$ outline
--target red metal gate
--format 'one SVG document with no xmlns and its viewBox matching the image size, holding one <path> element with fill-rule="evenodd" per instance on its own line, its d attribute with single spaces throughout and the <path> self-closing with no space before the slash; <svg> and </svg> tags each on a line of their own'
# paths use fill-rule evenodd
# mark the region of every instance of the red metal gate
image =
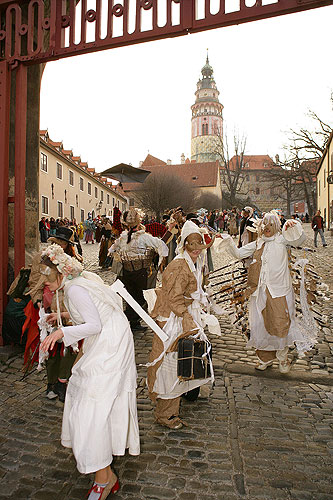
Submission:
<svg viewBox="0 0 333 500">
<path fill-rule="evenodd" d="M 219 0 L 118 0 L 95 0 L 88 5 L 94 4 L 94 8 L 88 8 L 86 0 L 18 0 L 14 2 L 0 0 L 0 195 L 0 207 L 2 211 L 2 222 L 0 226 L 0 249 L 1 253 L 0 276 L 0 332 L 7 286 L 8 250 L 8 203 L 14 202 L 15 219 L 21 223 L 15 226 L 15 274 L 25 263 L 24 221 L 25 197 L 26 128 L 27 82 L 26 65 L 50 61 L 65 57 L 169 37 L 181 36 L 187 34 L 301 11 L 333 4 L 333 0 Z M 15 72 L 16 85 L 15 128 L 15 197 L 8 199 L 10 80 L 11 70 Z"/>
</svg>

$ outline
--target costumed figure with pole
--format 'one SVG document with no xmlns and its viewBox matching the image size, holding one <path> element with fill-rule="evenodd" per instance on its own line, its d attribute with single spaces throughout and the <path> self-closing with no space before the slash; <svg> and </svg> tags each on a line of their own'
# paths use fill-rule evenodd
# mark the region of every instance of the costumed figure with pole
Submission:
<svg viewBox="0 0 333 500">
<path fill-rule="evenodd" d="M 311 349 L 316 342 L 316 332 L 301 321 L 296 316 L 295 299 L 289 267 L 287 245 L 296 247 L 304 242 L 306 238 L 300 221 L 290 220 L 285 223 L 281 232 L 279 216 L 275 211 L 271 211 L 257 222 L 258 239 L 238 249 L 230 236 L 226 236 L 218 247 L 220 251 L 225 249 L 234 257 L 238 259 L 254 257 L 248 269 L 247 286 L 243 293 L 249 297 L 248 311 L 249 315 L 250 337 L 246 348 L 254 347 L 258 358 L 257 369 L 263 370 L 272 365 L 276 358 L 279 363 L 279 369 L 281 373 L 287 373 L 291 367 L 288 357 L 289 347 L 296 347 L 300 356 Z"/>
<path fill-rule="evenodd" d="M 204 242 L 200 229 L 191 221 L 186 221 L 182 229 L 181 238 L 178 247 L 178 254 L 165 270 L 162 276 L 162 286 L 154 290 L 148 290 L 145 294 L 151 315 L 167 336 L 163 342 L 160 337 L 154 334 L 148 366 L 148 388 L 150 397 L 155 404 L 155 420 L 162 425 L 172 429 L 178 429 L 182 427 L 183 423 L 179 416 L 180 402 L 180 396 L 213 380 L 213 370 L 211 361 L 210 344 L 204 332 L 205 325 L 211 333 L 220 334 L 220 328 L 217 318 L 209 314 L 210 306 L 207 295 L 202 288 L 204 257 L 203 252 L 207 247 Z M 192 367 L 196 368 L 193 373 Z"/>
<path fill-rule="evenodd" d="M 123 268 L 123 274 L 121 279 L 127 290 L 136 301 L 142 306 L 147 305 L 142 292 L 148 288 L 148 280 L 155 269 L 153 262 L 153 258 L 156 252 L 159 257 L 158 267 L 160 266 L 164 257 L 168 257 L 168 248 L 162 240 L 146 232 L 144 227 L 141 223 L 144 214 L 138 209 L 133 208 L 128 211 L 124 212 L 121 218 L 121 222 L 126 228 L 115 242 L 109 249 L 109 255 L 117 254 L 117 256 L 121 261 Z M 130 323 L 132 330 L 137 331 L 141 331 L 146 329 L 140 324 L 140 318 L 136 312 L 126 303 L 125 313 Z"/>
</svg>

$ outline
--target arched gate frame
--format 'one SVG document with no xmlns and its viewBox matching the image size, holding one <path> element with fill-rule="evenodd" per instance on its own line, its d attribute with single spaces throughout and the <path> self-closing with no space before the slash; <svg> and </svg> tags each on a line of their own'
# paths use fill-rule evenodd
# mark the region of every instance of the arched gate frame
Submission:
<svg viewBox="0 0 333 500">
<path fill-rule="evenodd" d="M 25 189 L 27 90 L 27 65 L 42 63 L 76 55 L 143 42 L 184 35 L 202 31 L 301 11 L 333 4 L 333 0 L 234 0 L 220 0 L 219 5 L 213 0 L 120 0 L 94 0 L 95 9 L 87 8 L 87 0 L 19 0 L 15 2 L 0 0 L 0 196 L 1 221 L 0 226 L 0 333 L 6 298 L 8 267 L 8 203 L 14 203 L 15 220 L 20 222 L 14 228 L 14 252 L 15 276 L 25 264 Z M 11 77 L 12 71 L 15 76 L 15 136 L 15 197 L 8 198 Z M 237 4 L 236 9 L 232 10 L 232 3 Z"/>
</svg>

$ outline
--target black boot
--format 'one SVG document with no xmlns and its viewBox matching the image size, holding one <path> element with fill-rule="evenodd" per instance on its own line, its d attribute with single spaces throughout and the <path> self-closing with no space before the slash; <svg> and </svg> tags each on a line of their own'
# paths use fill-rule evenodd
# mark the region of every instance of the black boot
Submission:
<svg viewBox="0 0 333 500">
<path fill-rule="evenodd" d="M 66 392 L 67 388 L 67 383 L 64 383 L 59 381 L 55 384 L 54 388 L 54 392 L 58 395 L 60 401 L 63 402 L 65 401 Z"/>
</svg>

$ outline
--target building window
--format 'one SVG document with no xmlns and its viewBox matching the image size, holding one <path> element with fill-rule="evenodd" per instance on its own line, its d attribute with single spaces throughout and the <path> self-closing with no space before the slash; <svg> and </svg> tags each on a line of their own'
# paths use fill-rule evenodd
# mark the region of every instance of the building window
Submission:
<svg viewBox="0 0 333 500">
<path fill-rule="evenodd" d="M 90 182 L 88 182 L 87 191 L 88 189 L 88 194 L 91 195 L 92 191 L 92 186 Z"/>
<path fill-rule="evenodd" d="M 81 209 L 80 212 L 80 216 L 81 222 L 84 222 L 85 218 L 85 214 L 83 209 Z"/>
<path fill-rule="evenodd" d="M 41 152 L 41 159 L 40 157 L 41 165 L 41 170 L 45 172 L 49 171 L 48 170 L 47 159 L 47 155 Z"/>
<path fill-rule="evenodd" d="M 249 164 L 247 161 L 245 164 L 245 168 L 249 168 Z"/>
<path fill-rule="evenodd" d="M 74 174 L 73 172 L 69 170 L 69 185 L 74 186 Z"/>
<path fill-rule="evenodd" d="M 208 125 L 209 124 L 206 123 L 202 124 L 202 135 L 208 135 Z"/>
<path fill-rule="evenodd" d="M 42 207 L 42 213 L 48 215 L 49 211 L 48 207 L 48 203 L 49 201 L 47 197 L 43 196 L 41 197 Z"/>
<path fill-rule="evenodd" d="M 257 183 L 258 181 L 259 183 L 260 178 L 259 174 L 258 176 L 257 174 L 255 178 Z"/>
<path fill-rule="evenodd" d="M 107 203 L 109 206 L 110 202 L 110 196 L 111 195 L 107 194 Z"/>
<path fill-rule="evenodd" d="M 56 171 L 56 175 L 59 180 L 62 180 L 63 176 L 63 171 L 62 166 L 61 164 L 57 162 Z"/>
<path fill-rule="evenodd" d="M 58 212 L 57 210 L 57 217 L 62 218 L 63 218 L 63 203 L 59 201 L 57 203 Z"/>
<path fill-rule="evenodd" d="M 114 208 L 115 204 L 115 198 L 112 198 L 113 206 Z M 133 204 L 134 206 L 134 202 L 133 200 Z"/>
<path fill-rule="evenodd" d="M 84 191 L 84 180 L 81 176 L 80 179 L 80 191 Z"/>
<path fill-rule="evenodd" d="M 98 189 L 99 188 L 95 187 L 95 198 L 99 197 L 98 196 Z"/>
<path fill-rule="evenodd" d="M 260 189 L 258 188 L 256 188 L 256 195 L 259 195 L 260 193 Z"/>
<path fill-rule="evenodd" d="M 100 198 L 102 202 L 104 199 L 104 193 L 101 189 L 101 195 Z"/>
<path fill-rule="evenodd" d="M 70 206 L 70 218 L 72 221 L 75 217 L 75 210 L 74 206 Z"/>
<path fill-rule="evenodd" d="M 122 203 L 122 210 L 123 212 L 126 211 L 126 204 L 124 203 Z"/>
<path fill-rule="evenodd" d="M 267 168 L 268 166 L 268 164 L 266 163 L 264 163 L 264 168 Z"/>
</svg>

